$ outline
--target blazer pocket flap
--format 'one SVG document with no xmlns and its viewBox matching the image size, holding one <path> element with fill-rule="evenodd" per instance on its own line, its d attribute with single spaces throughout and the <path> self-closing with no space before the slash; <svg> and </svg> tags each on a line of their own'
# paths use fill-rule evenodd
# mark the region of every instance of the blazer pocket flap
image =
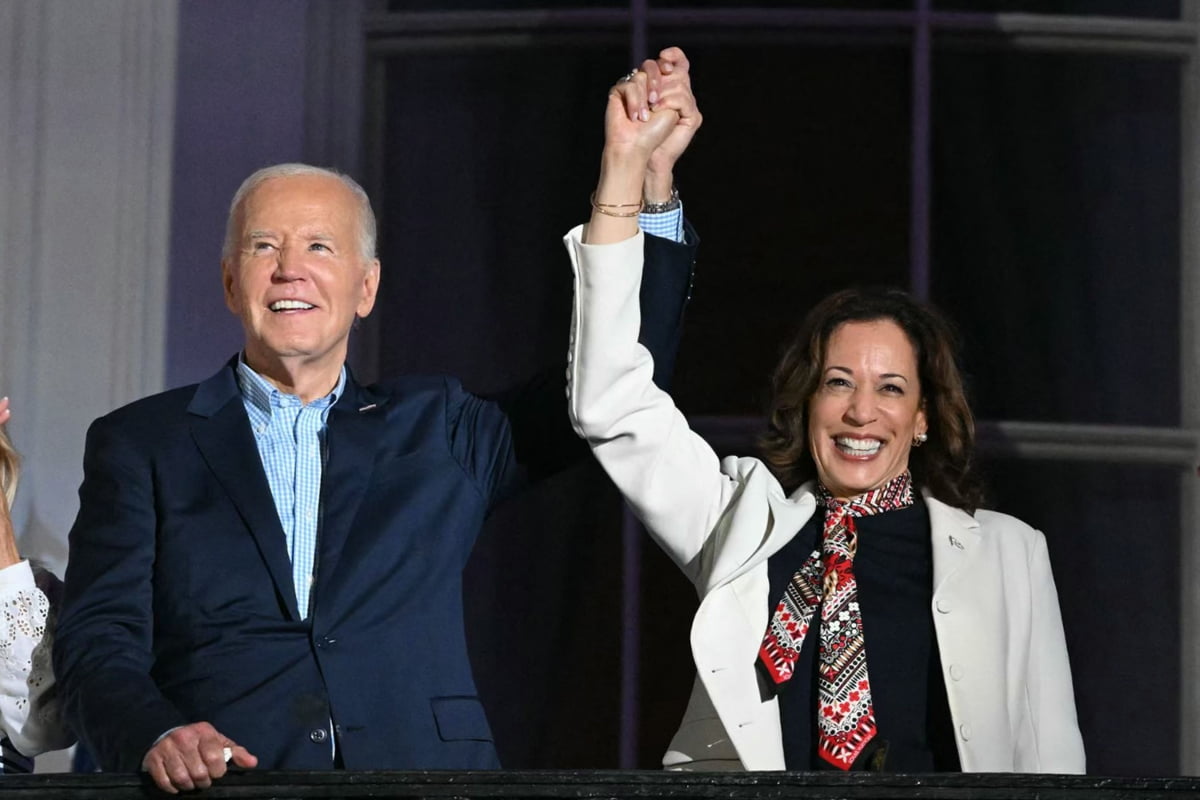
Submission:
<svg viewBox="0 0 1200 800">
<path fill-rule="evenodd" d="M 468 740 L 491 741 L 492 737 L 483 707 L 478 698 L 473 696 L 431 698 L 431 704 L 440 739 L 444 741 Z"/>
</svg>

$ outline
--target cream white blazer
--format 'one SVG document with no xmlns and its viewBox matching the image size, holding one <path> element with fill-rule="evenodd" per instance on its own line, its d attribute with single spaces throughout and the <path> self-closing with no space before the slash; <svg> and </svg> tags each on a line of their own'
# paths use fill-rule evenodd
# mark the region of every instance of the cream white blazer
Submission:
<svg viewBox="0 0 1200 800">
<path fill-rule="evenodd" d="M 818 506 L 810 483 L 788 496 L 763 462 L 753 458 L 719 457 L 689 426 L 668 395 L 653 385 L 651 356 L 637 343 L 643 235 L 613 245 L 583 245 L 579 226 L 564 238 L 575 269 L 575 295 L 569 363 L 570 414 L 574 425 L 657 542 L 692 580 L 701 599 L 690 634 L 697 674 L 689 706 L 664 758 L 665 767 L 684 769 L 785 769 L 778 702 L 761 700 L 754 667 L 770 608 L 767 560 L 804 526 Z M 960 761 L 964 771 L 1079 773 L 1086 767 L 1057 597 L 1043 535 L 1011 516 L 985 511 L 970 515 L 926 495 L 932 539 L 934 589 L 931 607 Z"/>
</svg>

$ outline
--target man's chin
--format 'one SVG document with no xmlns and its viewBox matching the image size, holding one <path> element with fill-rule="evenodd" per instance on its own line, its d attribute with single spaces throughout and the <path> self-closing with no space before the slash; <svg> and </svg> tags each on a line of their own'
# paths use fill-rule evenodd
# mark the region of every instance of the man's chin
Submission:
<svg viewBox="0 0 1200 800">
<path fill-rule="evenodd" d="M 246 350 L 248 357 L 252 354 L 262 360 L 277 363 L 325 363 L 331 360 L 343 362 L 347 354 L 345 339 L 333 345 L 294 340 L 262 342 L 256 346 L 247 345 Z"/>
</svg>

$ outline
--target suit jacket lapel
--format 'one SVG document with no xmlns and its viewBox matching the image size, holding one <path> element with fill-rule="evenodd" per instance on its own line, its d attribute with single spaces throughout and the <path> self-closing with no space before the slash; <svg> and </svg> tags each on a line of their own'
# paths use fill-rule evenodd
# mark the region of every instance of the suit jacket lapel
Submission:
<svg viewBox="0 0 1200 800">
<path fill-rule="evenodd" d="M 326 437 L 327 458 L 322 477 L 321 522 L 318 543 L 315 608 L 321 603 L 323 590 L 328 588 L 367 489 L 372 480 L 376 461 L 375 454 L 383 439 L 382 435 L 385 416 L 385 398 L 377 396 L 357 384 L 348 373 L 345 392 L 329 414 Z"/>
<path fill-rule="evenodd" d="M 291 620 L 299 619 L 290 559 L 286 550 L 286 541 L 237 385 L 233 366 L 234 361 L 199 386 L 187 411 L 192 414 L 191 427 L 193 438 L 207 463 L 237 509 L 254 538 L 281 600 Z"/>
</svg>

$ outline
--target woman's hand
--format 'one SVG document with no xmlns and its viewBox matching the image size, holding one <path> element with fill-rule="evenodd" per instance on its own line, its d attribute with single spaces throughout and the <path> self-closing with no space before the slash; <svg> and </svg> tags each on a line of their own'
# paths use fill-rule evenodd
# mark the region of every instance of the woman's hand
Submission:
<svg viewBox="0 0 1200 800">
<path fill-rule="evenodd" d="M 637 161 L 644 166 L 648 164 L 653 153 L 667 138 L 678 121 L 678 112 L 671 108 L 657 104 L 652 108 L 649 99 L 650 87 L 648 74 L 640 68 L 623 77 L 614 84 L 609 93 L 605 119 L 605 159 Z"/>
</svg>

